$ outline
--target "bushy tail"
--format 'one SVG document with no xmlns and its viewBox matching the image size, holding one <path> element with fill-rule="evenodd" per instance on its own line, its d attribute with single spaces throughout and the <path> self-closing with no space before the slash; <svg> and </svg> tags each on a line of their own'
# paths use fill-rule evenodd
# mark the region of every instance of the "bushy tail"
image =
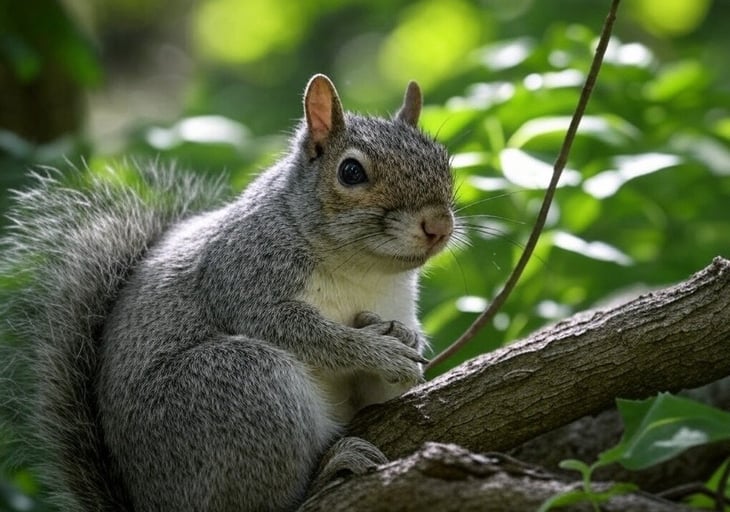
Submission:
<svg viewBox="0 0 730 512">
<path fill-rule="evenodd" d="M 23 444 L 12 449 L 15 454 L 24 453 L 24 464 L 34 459 L 42 461 L 44 477 L 64 510 L 112 511 L 131 510 L 124 491 L 112 470 L 98 422 L 94 383 L 97 369 L 97 345 L 104 321 L 131 269 L 168 224 L 187 214 L 216 206 L 224 198 L 225 188 L 220 180 L 213 182 L 169 168 L 161 169 L 152 163 L 140 171 L 127 166 L 99 174 L 77 171 L 66 177 L 51 169 L 35 174 L 32 188 L 14 193 L 14 204 L 10 213 L 10 227 L 0 242 L 0 403 L 5 423 L 0 425 L 0 446 L 4 440 L 23 437 Z"/>
</svg>

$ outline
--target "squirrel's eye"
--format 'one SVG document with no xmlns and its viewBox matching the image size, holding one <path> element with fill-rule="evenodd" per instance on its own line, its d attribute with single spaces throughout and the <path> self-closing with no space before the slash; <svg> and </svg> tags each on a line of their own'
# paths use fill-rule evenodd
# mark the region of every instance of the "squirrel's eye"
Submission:
<svg viewBox="0 0 730 512">
<path fill-rule="evenodd" d="M 346 186 L 353 186 L 358 184 L 367 183 L 368 178 L 362 165 L 359 161 L 353 158 L 347 158 L 340 163 L 338 171 L 338 178 L 341 183 Z"/>
</svg>

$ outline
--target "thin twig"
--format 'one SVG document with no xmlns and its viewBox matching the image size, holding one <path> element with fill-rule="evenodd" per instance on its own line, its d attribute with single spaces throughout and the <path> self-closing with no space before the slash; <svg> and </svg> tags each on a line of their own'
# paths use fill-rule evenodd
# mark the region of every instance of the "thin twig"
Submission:
<svg viewBox="0 0 730 512">
<path fill-rule="evenodd" d="M 485 311 L 480 314 L 466 331 L 454 342 L 437 356 L 425 368 L 430 369 L 444 361 L 463 347 L 467 342 L 471 340 L 486 323 L 491 320 L 504 303 L 519 279 L 533 252 L 545 223 L 559 179 L 566 164 L 574 138 L 596 81 L 610 37 L 620 0 L 612 0 L 586 81 L 582 89 L 580 97 L 566 134 L 560 151 L 553 168 L 553 174 L 532 231 L 521 256 L 513 271 L 502 289 Z"/>
</svg>

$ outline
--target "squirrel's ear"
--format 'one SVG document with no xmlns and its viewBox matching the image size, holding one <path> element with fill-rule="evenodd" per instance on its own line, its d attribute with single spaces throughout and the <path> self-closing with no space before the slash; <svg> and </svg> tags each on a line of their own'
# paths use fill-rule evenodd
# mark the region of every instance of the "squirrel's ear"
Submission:
<svg viewBox="0 0 730 512">
<path fill-rule="evenodd" d="M 403 121 L 415 127 L 417 126 L 418 120 L 420 115 L 422 104 L 422 96 L 420 88 L 415 81 L 410 81 L 406 89 L 403 104 L 394 119 Z"/>
<path fill-rule="evenodd" d="M 304 97 L 304 108 L 307 125 L 309 131 L 310 139 L 313 143 L 315 152 L 321 151 L 321 145 L 326 142 L 332 132 L 344 129 L 344 115 L 341 103 L 336 90 L 330 79 L 321 73 L 312 77 L 307 86 Z"/>
</svg>

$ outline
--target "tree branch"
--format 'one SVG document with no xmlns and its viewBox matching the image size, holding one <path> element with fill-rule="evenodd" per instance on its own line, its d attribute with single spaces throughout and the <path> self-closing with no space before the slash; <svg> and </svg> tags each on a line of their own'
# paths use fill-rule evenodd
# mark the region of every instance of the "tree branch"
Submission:
<svg viewBox="0 0 730 512">
<path fill-rule="evenodd" d="M 579 488 L 579 484 L 565 481 L 536 467 L 525 464 L 503 455 L 490 453 L 481 455 L 474 454 L 454 445 L 427 443 L 422 449 L 408 457 L 382 466 L 372 473 L 334 482 L 307 501 L 297 512 L 380 511 L 389 510 L 455 512 L 469 511 L 492 512 L 535 510 L 547 499 L 559 493 Z M 601 510 L 608 512 L 689 512 L 689 508 L 637 491 L 629 495 L 615 497 L 608 503 L 601 505 Z M 585 503 L 568 510 L 594 511 L 589 504 Z M 599 492 L 608 488 L 607 484 L 594 484 L 594 490 Z"/>
<path fill-rule="evenodd" d="M 456 443 L 476 452 L 509 450 L 534 437 L 584 416 L 610 407 L 616 397 L 643 398 L 661 391 L 697 387 L 730 374 L 730 352 L 727 348 L 730 337 L 730 261 L 717 257 L 708 267 L 678 285 L 645 295 L 615 308 L 579 314 L 500 350 L 476 358 L 388 403 L 364 409 L 352 422 L 349 431 L 374 443 L 391 459 L 411 454 L 427 441 Z"/>
</svg>

